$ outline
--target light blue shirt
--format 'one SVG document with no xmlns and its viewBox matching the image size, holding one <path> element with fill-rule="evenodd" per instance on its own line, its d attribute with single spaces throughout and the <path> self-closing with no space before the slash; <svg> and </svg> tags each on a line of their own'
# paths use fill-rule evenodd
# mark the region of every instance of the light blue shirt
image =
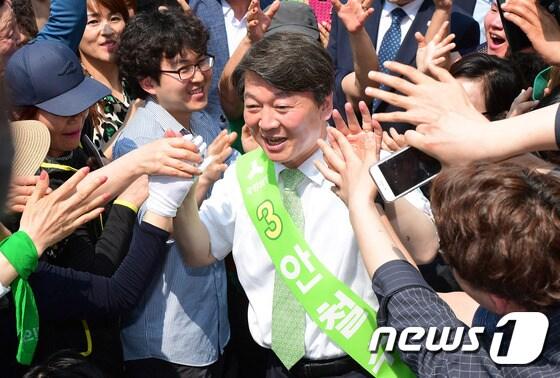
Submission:
<svg viewBox="0 0 560 378">
<path fill-rule="evenodd" d="M 125 360 L 156 358 L 178 364 L 192 366 L 206 366 L 216 361 L 229 339 L 229 326 L 227 309 L 226 274 L 223 260 L 205 268 L 190 268 L 184 264 L 179 248 L 175 242 L 169 240 L 162 271 L 156 275 L 138 305 L 124 322 L 121 336 Z M 139 109 L 119 136 L 114 147 L 113 156 L 116 158 L 142 145 L 162 137 L 168 128 L 179 132 L 184 128 L 162 107 L 152 99 L 148 98 L 145 107 Z M 194 134 L 202 136 L 208 145 L 219 133 L 220 129 L 205 112 L 192 113 L 190 124 Z"/>
<path fill-rule="evenodd" d="M 491 5 L 494 0 L 477 0 L 473 14 L 473 18 L 479 23 L 480 27 L 480 44 L 486 42 L 485 30 L 484 25 L 484 19 L 487 13 L 491 9 Z"/>
</svg>

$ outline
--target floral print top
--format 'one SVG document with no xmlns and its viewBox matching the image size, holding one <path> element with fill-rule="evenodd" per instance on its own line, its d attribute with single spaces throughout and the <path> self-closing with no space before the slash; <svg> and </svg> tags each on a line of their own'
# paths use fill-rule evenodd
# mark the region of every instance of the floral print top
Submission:
<svg viewBox="0 0 560 378">
<path fill-rule="evenodd" d="M 94 144 L 101 153 L 105 146 L 122 126 L 129 108 L 131 100 L 123 83 L 123 101 L 121 101 L 111 94 L 107 95 L 95 104 L 90 114 L 92 125 L 92 133 L 91 138 Z"/>
</svg>

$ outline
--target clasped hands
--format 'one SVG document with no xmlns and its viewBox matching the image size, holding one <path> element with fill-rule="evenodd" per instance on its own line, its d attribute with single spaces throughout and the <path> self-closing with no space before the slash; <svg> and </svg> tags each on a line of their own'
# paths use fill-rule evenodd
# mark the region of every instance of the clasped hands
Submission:
<svg viewBox="0 0 560 378">
<path fill-rule="evenodd" d="M 146 201 L 146 206 L 147 210 L 159 215 L 172 218 L 175 217 L 177 210 L 181 205 L 184 199 L 195 182 L 195 176 L 189 178 L 185 178 L 173 176 L 151 175 L 149 178 L 149 195 Z M 195 137 L 191 134 L 182 136 L 184 139 L 194 144 L 197 148 L 200 155 L 204 160 L 199 164 L 194 164 L 202 172 L 210 163 L 213 157 L 205 157 L 207 147 L 200 135 Z"/>
</svg>

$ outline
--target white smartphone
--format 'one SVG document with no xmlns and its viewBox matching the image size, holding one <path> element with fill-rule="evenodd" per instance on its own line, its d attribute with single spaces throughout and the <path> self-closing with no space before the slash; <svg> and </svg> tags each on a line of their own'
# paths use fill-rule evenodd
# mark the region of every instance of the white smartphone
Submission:
<svg viewBox="0 0 560 378">
<path fill-rule="evenodd" d="M 438 160 L 413 147 L 407 147 L 370 166 L 370 174 L 377 186 L 381 195 L 386 202 L 392 202 L 427 183 L 435 177 L 441 171 L 441 165 Z"/>
</svg>

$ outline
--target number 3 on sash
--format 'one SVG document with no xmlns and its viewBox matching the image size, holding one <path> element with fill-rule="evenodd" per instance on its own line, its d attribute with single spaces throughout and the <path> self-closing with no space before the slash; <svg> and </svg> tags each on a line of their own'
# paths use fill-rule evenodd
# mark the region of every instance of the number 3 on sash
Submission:
<svg viewBox="0 0 560 378">
<path fill-rule="evenodd" d="M 282 223 L 280 218 L 275 214 L 272 202 L 268 200 L 265 200 L 258 206 L 257 211 L 257 218 L 260 222 L 263 218 L 269 227 L 266 229 L 265 234 L 268 238 L 273 239 L 273 240 L 278 238 L 282 232 Z"/>
</svg>

